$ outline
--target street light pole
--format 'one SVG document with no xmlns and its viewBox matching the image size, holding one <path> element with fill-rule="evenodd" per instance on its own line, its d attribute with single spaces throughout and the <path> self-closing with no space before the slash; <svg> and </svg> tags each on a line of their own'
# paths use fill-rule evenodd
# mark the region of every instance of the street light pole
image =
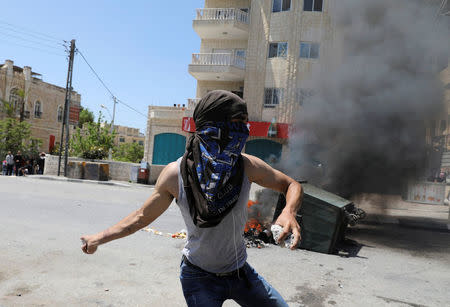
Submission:
<svg viewBox="0 0 450 307">
<path fill-rule="evenodd" d="M 113 104 L 114 102 L 113 108 L 112 123 L 111 121 L 110 134 L 112 135 L 114 127 L 114 123 L 115 115 L 116 106 L 117 102 L 116 97 L 113 96 Z M 110 160 L 112 160 L 112 148 L 109 149 L 108 158 Z"/>
</svg>

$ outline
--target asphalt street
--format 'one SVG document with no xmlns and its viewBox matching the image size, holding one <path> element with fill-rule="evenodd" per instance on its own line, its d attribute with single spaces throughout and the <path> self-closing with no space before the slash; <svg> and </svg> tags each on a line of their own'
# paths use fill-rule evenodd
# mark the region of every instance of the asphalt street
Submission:
<svg viewBox="0 0 450 307">
<path fill-rule="evenodd" d="M 116 222 L 139 207 L 152 192 L 152 188 L 139 186 L 123 187 L 83 183 L 51 181 L 29 178 L 0 176 L 0 302 L 0 306 L 185 306 L 178 275 L 183 240 L 140 231 L 129 237 L 100 246 L 96 254 L 87 256 L 81 252 L 80 236 L 100 231 Z M 392 225 L 360 225 L 350 230 L 348 237 L 357 243 L 351 250 L 352 254 L 328 255 L 302 250 L 291 251 L 274 245 L 260 249 L 250 248 L 248 262 L 278 290 L 291 306 L 450 306 L 450 233 L 404 228 Z M 149 227 L 160 231 L 173 233 L 185 228 L 176 204 L 172 204 L 168 210 Z M 235 302 L 227 301 L 223 306 L 236 306 Z"/>
</svg>

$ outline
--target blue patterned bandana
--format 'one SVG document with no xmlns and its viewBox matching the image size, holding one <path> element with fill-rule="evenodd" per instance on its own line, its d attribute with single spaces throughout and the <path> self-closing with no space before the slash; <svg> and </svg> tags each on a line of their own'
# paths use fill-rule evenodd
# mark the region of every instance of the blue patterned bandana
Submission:
<svg viewBox="0 0 450 307">
<path fill-rule="evenodd" d="M 201 154 L 201 159 L 196 166 L 198 180 L 200 184 L 200 188 L 204 195 L 208 205 L 210 215 L 219 215 L 236 202 L 239 196 L 241 185 L 234 185 L 228 180 L 237 174 L 236 163 L 240 157 L 241 153 L 249 134 L 248 126 L 241 122 L 220 122 L 212 126 L 207 126 L 196 132 L 201 141 L 199 145 Z"/>
<path fill-rule="evenodd" d="M 244 162 L 241 152 L 250 132 L 244 123 L 248 117 L 246 104 L 240 97 L 228 91 L 216 90 L 207 93 L 198 103 L 193 114 L 196 127 L 196 131 L 188 140 L 185 152 L 180 164 L 180 171 L 183 181 L 183 186 L 189 206 L 190 215 L 194 224 L 201 228 L 213 227 L 220 223 L 225 216 L 231 211 L 239 198 L 244 176 Z"/>
</svg>

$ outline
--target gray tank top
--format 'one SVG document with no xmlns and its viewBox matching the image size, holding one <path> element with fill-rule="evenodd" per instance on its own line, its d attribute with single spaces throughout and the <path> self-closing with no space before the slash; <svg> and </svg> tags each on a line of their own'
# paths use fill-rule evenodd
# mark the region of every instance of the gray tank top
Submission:
<svg viewBox="0 0 450 307">
<path fill-rule="evenodd" d="M 217 226 L 208 228 L 198 228 L 193 222 L 189 212 L 189 206 L 185 194 L 183 182 L 179 166 L 178 169 L 178 175 L 179 191 L 177 203 L 181 212 L 187 228 L 187 241 L 183 250 L 183 253 L 191 263 L 209 272 L 216 273 L 223 273 L 233 271 L 245 264 L 247 257 L 246 248 L 243 235 L 245 224 L 248 218 L 247 205 L 251 184 L 244 172 L 243 185 L 237 202 L 234 207 Z M 177 160 L 180 167 L 181 158 Z"/>
</svg>

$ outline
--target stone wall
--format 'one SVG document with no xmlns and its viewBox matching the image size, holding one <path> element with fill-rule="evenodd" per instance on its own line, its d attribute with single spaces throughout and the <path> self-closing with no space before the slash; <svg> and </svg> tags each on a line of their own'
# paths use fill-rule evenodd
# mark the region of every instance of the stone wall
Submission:
<svg viewBox="0 0 450 307">
<path fill-rule="evenodd" d="M 96 160 L 89 160 L 89 161 L 109 164 L 109 180 L 125 181 L 129 181 L 131 177 L 131 173 L 133 169 L 139 167 L 139 164 L 135 163 L 121 162 L 116 161 Z M 44 171 L 44 175 L 57 175 L 58 166 L 58 162 L 59 156 L 47 155 L 46 158 Z M 78 162 L 87 161 L 80 158 L 73 157 L 69 157 L 69 162 Z M 64 160 L 62 156 L 61 167 L 61 174 L 64 174 Z"/>
</svg>

